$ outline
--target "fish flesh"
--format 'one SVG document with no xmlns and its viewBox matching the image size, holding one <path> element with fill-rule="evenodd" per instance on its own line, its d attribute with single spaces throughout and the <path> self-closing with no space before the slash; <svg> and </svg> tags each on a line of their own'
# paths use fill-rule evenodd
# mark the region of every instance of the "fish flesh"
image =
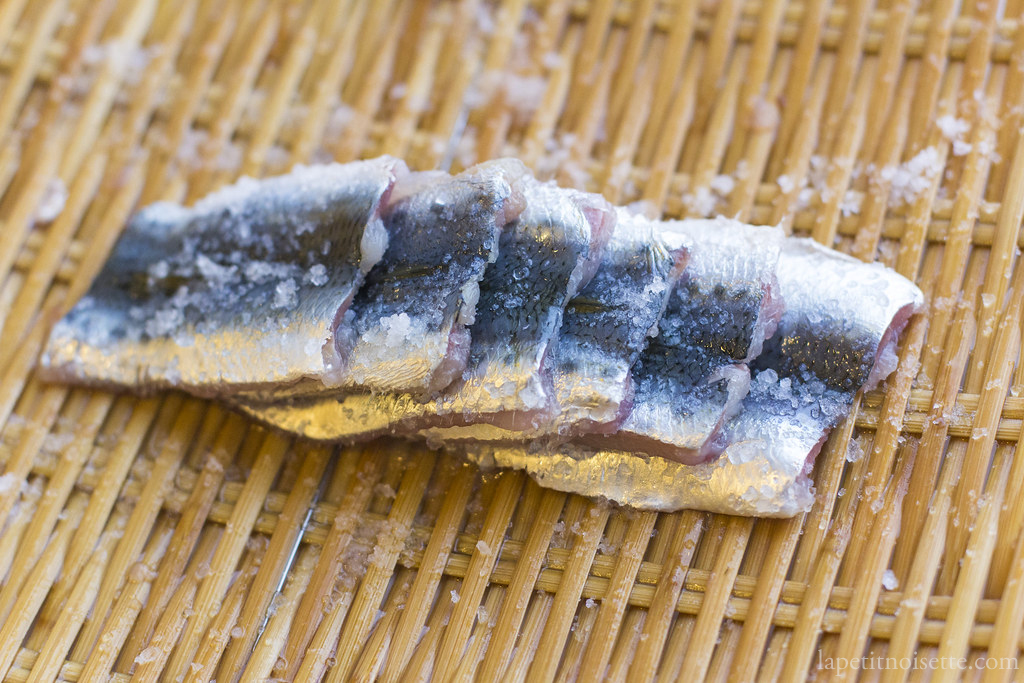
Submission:
<svg viewBox="0 0 1024 683">
<path fill-rule="evenodd" d="M 847 413 L 857 392 L 873 386 L 894 369 L 899 334 L 923 302 L 920 290 L 887 267 L 859 262 L 816 243 L 726 221 L 653 222 L 587 194 L 538 183 L 517 160 L 490 161 L 459 174 L 409 171 L 401 161 L 387 158 L 308 169 L 265 181 L 245 180 L 188 208 L 164 204 L 145 209 L 133 219 L 92 289 L 54 329 L 41 361 L 48 378 L 149 390 L 166 386 L 221 399 L 267 423 L 306 438 L 350 442 L 389 433 L 460 447 L 470 461 L 525 469 L 544 485 L 652 509 L 696 508 L 737 514 L 787 517 L 807 507 L 813 496 L 808 471 L 826 435 Z"/>
<path fill-rule="evenodd" d="M 479 442 L 462 446 L 465 457 L 483 466 L 523 468 L 542 485 L 569 492 L 604 497 L 625 505 L 658 510 L 696 509 L 749 516 L 788 517 L 808 509 L 813 501 L 813 486 L 809 476 L 814 459 L 831 429 L 847 414 L 857 391 L 873 388 L 896 368 L 898 338 L 912 316 L 923 308 L 923 294 L 912 282 L 879 264 L 866 264 L 806 239 L 786 239 L 780 254 L 778 273 L 780 295 L 786 306 L 777 330 L 758 359 L 749 392 L 737 414 L 724 427 L 727 443 L 720 457 L 697 464 L 686 464 L 631 451 L 589 448 L 576 444 L 562 444 L 553 449 L 537 444 Z M 827 344 L 838 344 L 846 353 L 838 353 Z"/>
<path fill-rule="evenodd" d="M 614 433 L 583 439 L 596 448 L 635 450 L 691 464 L 716 456 L 724 446 L 723 424 L 737 412 L 749 386 L 749 373 L 746 363 L 759 355 L 765 339 L 773 335 L 783 309 L 776 273 L 783 236 L 780 230 L 746 225 L 723 218 L 664 223 L 667 229 L 677 230 L 691 239 L 690 259 L 686 271 L 673 292 L 659 324 L 659 333 L 653 337 L 633 368 L 634 397 L 630 411 Z"/>
<path fill-rule="evenodd" d="M 242 411 L 273 426 L 291 430 L 296 423 L 318 425 L 303 428 L 316 439 L 356 441 L 386 433 L 411 432 L 435 426 L 465 425 L 484 421 L 505 429 L 525 429 L 550 416 L 552 401 L 549 381 L 542 368 L 548 347 L 562 325 L 562 314 L 569 300 L 596 275 L 615 223 L 615 211 L 599 196 L 531 181 L 522 183 L 524 210 L 501 235 L 497 260 L 487 270 L 481 282 L 467 369 L 454 385 L 435 399 L 400 393 L 324 395 L 281 403 L 252 401 L 239 403 Z"/>
<path fill-rule="evenodd" d="M 465 395 L 457 390 L 430 403 L 408 393 L 355 394 L 296 400 L 283 404 L 243 404 L 242 411 L 271 425 L 292 431 L 297 428 L 313 439 L 351 442 L 391 433 L 417 434 L 432 442 L 448 442 L 465 439 L 526 439 L 582 428 L 580 422 L 610 422 L 620 413 L 620 404 L 629 398 L 629 369 L 664 307 L 666 298 L 686 262 L 685 238 L 676 232 L 665 233 L 671 242 L 667 245 L 652 223 L 617 211 L 614 230 L 592 279 L 566 306 L 557 340 L 549 339 L 542 377 L 533 373 L 525 391 L 513 399 L 525 412 L 518 416 L 508 400 L 476 389 L 497 379 L 486 379 L 486 366 L 475 376 L 467 376 Z M 497 306 L 487 310 L 506 327 L 509 313 Z M 491 318 L 483 322 L 483 328 L 500 329 Z M 477 356 L 483 361 L 488 353 L 481 343 Z M 471 418 L 476 415 L 489 416 L 477 421 Z M 512 320 L 522 314 L 513 311 Z"/>
<path fill-rule="evenodd" d="M 414 173 L 396 187 L 384 212 L 391 240 L 383 259 L 369 274 L 347 313 L 350 320 L 335 339 L 340 366 L 326 375 L 325 385 L 379 391 L 416 391 L 429 394 L 445 388 L 465 370 L 470 346 L 470 326 L 474 323 L 482 276 L 497 257 L 502 230 L 522 211 L 524 204 L 518 185 L 529 173 L 519 161 L 508 159 L 479 164 L 454 177 L 442 172 Z"/>
<path fill-rule="evenodd" d="M 153 204 L 135 215 L 89 291 L 54 328 L 40 364 L 46 378 L 150 390 L 175 386 L 206 397 L 291 384 L 308 377 L 318 381 L 336 364 L 334 336 L 367 272 L 382 258 L 389 241 L 380 213 L 397 179 L 408 173 L 403 161 L 385 157 L 371 161 L 297 168 L 289 175 L 262 180 L 244 179 L 205 198 L 189 209 L 170 203 Z"/>
</svg>

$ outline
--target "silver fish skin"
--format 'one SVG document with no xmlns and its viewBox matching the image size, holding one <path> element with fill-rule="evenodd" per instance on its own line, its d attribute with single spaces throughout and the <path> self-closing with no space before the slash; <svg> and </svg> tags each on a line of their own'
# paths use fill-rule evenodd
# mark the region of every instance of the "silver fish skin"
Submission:
<svg viewBox="0 0 1024 683">
<path fill-rule="evenodd" d="M 477 165 L 454 177 L 441 172 L 415 173 L 396 187 L 384 215 L 392 239 L 386 257 L 371 271 L 350 307 L 344 328 L 349 334 L 337 334 L 336 343 L 340 366 L 324 381 L 328 386 L 376 391 L 438 392 L 464 371 L 470 346 L 470 327 L 474 322 L 481 278 L 497 257 L 502 229 L 524 209 L 519 184 L 529 173 L 518 160 L 504 159 Z"/>
<path fill-rule="evenodd" d="M 468 366 L 464 376 L 438 398 L 425 420 L 454 424 L 468 424 L 483 421 L 514 429 L 529 429 L 551 413 L 552 401 L 550 382 L 541 368 L 551 343 L 558 336 L 567 302 L 593 279 L 614 229 L 616 218 L 613 208 L 600 196 L 533 182 L 524 192 L 526 207 L 518 219 L 502 234 L 499 258 L 488 270 L 482 283 Z"/>
<path fill-rule="evenodd" d="M 781 293 L 787 304 L 776 335 L 767 342 L 763 353 L 754 362 L 754 377 L 740 412 L 723 428 L 728 442 L 724 456 L 743 459 L 760 452 L 772 460 L 811 463 L 831 429 L 847 414 L 857 392 L 873 388 L 897 367 L 896 343 L 911 316 L 923 307 L 923 294 L 912 282 L 878 263 L 866 264 L 807 239 L 786 240 L 779 262 Z"/>
<path fill-rule="evenodd" d="M 385 157 L 369 161 L 295 168 L 290 174 L 262 180 L 244 179 L 202 199 L 190 208 L 159 202 L 140 211 L 129 224 L 86 296 L 54 327 L 40 364 L 46 378 L 129 388 L 142 392 L 172 386 L 208 396 L 286 385 L 308 377 L 318 381 L 335 361 L 333 333 L 368 271 L 381 259 L 389 240 L 379 212 L 398 177 L 408 172 L 403 161 Z"/>
<path fill-rule="evenodd" d="M 663 229 L 679 232 L 689 238 L 692 252 L 690 261 L 669 305 L 673 308 L 671 318 L 666 322 L 676 328 L 662 332 L 687 336 L 706 349 L 717 351 L 737 363 L 749 362 L 761 353 L 764 342 L 774 335 L 785 306 L 784 298 L 780 293 L 778 271 L 780 254 L 785 237 L 781 230 L 772 227 L 747 225 L 734 220 L 720 217 L 712 219 L 695 219 L 664 222 Z"/>
<path fill-rule="evenodd" d="M 656 456 L 618 450 L 596 450 L 572 443 L 566 443 L 553 450 L 531 448 L 526 444 L 503 441 L 481 441 L 458 445 L 464 457 L 484 468 L 511 468 L 524 470 L 543 487 L 604 499 L 639 509 L 673 512 L 684 508 L 727 514 L 779 518 L 788 518 L 808 509 L 814 501 L 813 489 L 800 463 L 770 461 L 760 453 L 750 460 L 733 462 L 722 457 L 695 465 L 687 465 Z"/>
<path fill-rule="evenodd" d="M 633 392 L 630 370 L 654 333 L 673 289 L 687 263 L 689 240 L 677 231 L 665 231 L 643 218 L 619 209 L 616 229 L 596 276 L 567 307 L 559 337 L 549 352 L 548 363 L 557 409 L 552 419 L 540 429 L 523 436 L 556 435 L 563 436 L 604 430 L 613 431 L 628 412 Z"/>
<path fill-rule="evenodd" d="M 625 505 L 658 510 L 698 509 L 729 514 L 766 517 L 790 517 L 809 508 L 815 496 L 809 475 L 816 455 L 831 428 L 847 414 L 856 392 L 884 379 L 895 367 L 895 346 L 910 317 L 923 307 L 923 294 L 913 283 L 879 264 L 866 264 L 805 239 L 786 239 L 780 256 L 779 285 L 786 307 L 777 332 L 757 361 L 775 364 L 756 371 L 740 412 L 724 427 L 729 441 L 719 458 L 691 465 L 622 450 L 597 450 L 567 443 L 552 449 L 549 444 L 476 443 L 463 446 L 468 458 L 481 464 L 525 469 L 542 485 L 574 493 L 604 497 Z M 854 355 L 840 359 L 824 345 L 837 340 L 837 329 L 842 331 L 840 343 Z"/>
<path fill-rule="evenodd" d="M 484 420 L 513 428 L 527 425 L 536 415 L 547 415 L 551 402 L 550 389 L 541 369 L 548 346 L 561 327 L 562 313 L 569 299 L 592 279 L 614 228 L 615 214 L 610 205 L 598 196 L 534 182 L 523 182 L 524 210 L 502 233 L 498 257 L 482 279 L 468 367 L 462 376 L 438 398 L 425 400 L 404 392 L 301 398 L 271 404 L 249 401 L 241 403 L 242 411 L 269 424 L 321 440 L 361 440 L 385 433 L 412 432 L 435 424 L 451 427 Z"/>
<path fill-rule="evenodd" d="M 744 225 L 733 220 L 721 219 L 667 222 L 666 229 L 678 230 L 691 239 L 690 258 L 686 271 L 673 291 L 658 329 L 632 370 L 635 393 L 630 411 L 613 434 L 583 436 L 585 442 L 597 448 L 641 451 L 692 465 L 719 454 L 724 446 L 723 424 L 738 411 L 742 398 L 746 395 L 750 376 L 745 362 L 759 354 L 765 339 L 774 333 L 783 309 L 776 273 L 784 233 L 777 229 Z"/>
<path fill-rule="evenodd" d="M 880 264 L 868 264 L 820 245 L 809 239 L 788 239 L 780 257 L 779 271 L 782 294 L 787 306 L 777 331 L 752 367 L 776 369 L 780 375 L 792 375 L 800 371 L 807 371 L 837 390 L 853 393 L 862 388 L 870 390 L 896 368 L 895 348 L 899 336 L 912 314 L 923 306 L 923 294 L 913 283 Z"/>
</svg>

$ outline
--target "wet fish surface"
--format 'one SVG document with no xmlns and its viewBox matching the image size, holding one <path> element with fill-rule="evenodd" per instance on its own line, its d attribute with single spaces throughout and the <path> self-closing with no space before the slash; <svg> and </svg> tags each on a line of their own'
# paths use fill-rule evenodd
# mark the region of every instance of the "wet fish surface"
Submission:
<svg viewBox="0 0 1024 683">
<path fill-rule="evenodd" d="M 615 215 L 610 206 L 598 196 L 534 182 L 523 183 L 524 210 L 501 235 L 498 256 L 482 278 L 467 369 L 454 385 L 435 400 L 397 393 L 329 395 L 291 401 L 285 406 L 250 401 L 241 407 L 246 413 L 272 425 L 288 429 L 297 423 L 317 425 L 314 438 L 353 441 L 395 431 L 413 432 L 431 425 L 457 426 L 483 420 L 509 429 L 528 428 L 537 419 L 550 416 L 552 401 L 549 383 L 541 369 L 548 347 L 562 325 L 562 315 L 568 301 L 593 278 L 614 228 Z"/>
<path fill-rule="evenodd" d="M 487 162 L 455 176 L 440 172 L 410 173 L 401 161 L 386 158 L 317 168 L 298 167 L 291 175 L 262 181 L 244 180 L 187 208 L 161 203 L 135 216 L 91 290 L 55 327 L 40 363 L 48 378 L 146 390 L 172 386 L 200 396 L 216 396 L 261 421 L 305 438 L 349 443 L 387 434 L 443 442 L 483 466 L 519 467 L 547 486 L 650 509 L 694 508 L 743 515 L 790 516 L 809 506 L 814 494 L 808 474 L 818 449 L 861 391 L 873 387 L 896 368 L 898 336 L 924 300 L 918 287 L 880 264 L 866 264 L 807 240 L 727 221 L 655 222 L 612 207 L 596 196 L 539 183 L 515 160 Z"/>
<path fill-rule="evenodd" d="M 470 343 L 469 327 L 474 324 L 481 280 L 487 268 L 497 258 L 502 230 L 524 208 L 521 193 L 514 186 L 529 173 L 518 160 L 500 160 L 477 165 L 454 177 L 432 172 L 412 175 L 405 185 L 398 186 L 386 210 L 385 219 L 392 237 L 387 255 L 371 272 L 349 310 L 348 335 L 338 335 L 336 345 L 341 364 L 337 372 L 329 374 L 325 384 L 351 388 L 355 387 L 377 391 L 408 391 L 435 392 L 444 388 L 465 370 Z"/>
<path fill-rule="evenodd" d="M 689 238 L 692 245 L 688 267 L 670 297 L 657 332 L 639 358 L 632 372 L 635 393 L 630 411 L 614 433 L 587 440 L 595 447 L 638 451 L 692 464 L 719 454 L 724 444 L 722 425 L 738 411 L 749 384 L 749 372 L 745 363 L 759 355 L 765 339 L 774 334 L 783 308 L 776 273 L 783 236 L 780 230 L 746 225 L 723 219 L 665 222 L 666 229 L 678 230 Z"/>
<path fill-rule="evenodd" d="M 569 443 L 550 450 L 539 444 L 476 443 L 463 446 L 466 457 L 484 466 L 512 467 L 527 470 L 540 484 L 568 492 L 604 497 L 622 504 L 657 510 L 697 509 L 750 516 L 788 517 L 808 509 L 815 498 L 809 470 L 830 429 L 846 416 L 857 391 L 872 388 L 896 368 L 896 342 L 911 316 L 923 307 L 923 294 L 912 282 L 879 264 L 866 264 L 805 239 L 785 240 L 779 259 L 779 290 L 786 307 L 776 332 L 758 358 L 750 390 L 739 411 L 724 427 L 728 443 L 719 458 L 691 465 L 622 450 L 600 450 Z M 847 356 L 825 347 L 829 343 L 840 344 Z"/>
<path fill-rule="evenodd" d="M 553 408 L 550 381 L 541 368 L 550 347 L 563 325 L 563 313 L 570 300 L 593 279 L 614 229 L 615 214 L 610 205 L 598 196 L 535 183 L 525 194 L 526 208 L 514 225 L 502 235 L 500 256 L 482 283 L 477 323 L 474 327 L 470 362 L 463 379 L 435 401 L 434 414 L 451 417 L 445 422 L 462 424 L 484 421 L 512 429 L 529 429 L 548 416 Z"/>
<path fill-rule="evenodd" d="M 858 391 L 872 389 L 898 366 L 897 341 L 912 315 L 923 307 L 923 295 L 914 284 L 880 264 L 866 264 L 807 239 L 786 240 L 779 262 L 780 284 L 786 307 L 777 334 L 767 342 L 764 351 L 753 364 L 755 377 L 740 412 L 725 427 L 731 457 L 747 458 L 749 453 L 766 453 L 772 462 L 811 463 L 831 429 L 847 414 Z M 805 474 L 798 482 L 810 486 Z"/>
<path fill-rule="evenodd" d="M 542 429 L 542 433 L 563 435 L 601 430 L 614 430 L 629 409 L 633 391 L 630 370 L 654 333 L 675 284 L 686 266 L 688 240 L 678 232 L 664 231 L 644 218 L 619 210 L 616 229 L 596 276 L 567 307 L 560 336 L 550 352 L 549 364 L 555 398 L 558 410 L 553 421 Z"/>
<path fill-rule="evenodd" d="M 167 203 L 154 204 L 135 215 L 86 296 L 54 328 L 40 365 L 50 379 L 108 385 L 126 385 L 146 390 L 178 386 L 201 395 L 224 395 L 240 390 L 287 385 L 304 378 L 320 379 L 335 361 L 333 338 L 336 320 L 341 320 L 367 272 L 381 259 L 389 241 L 379 213 L 398 176 L 407 172 L 402 161 L 385 157 L 371 161 L 298 168 L 290 175 L 263 180 L 245 179 L 203 199 L 190 209 Z"/>
</svg>

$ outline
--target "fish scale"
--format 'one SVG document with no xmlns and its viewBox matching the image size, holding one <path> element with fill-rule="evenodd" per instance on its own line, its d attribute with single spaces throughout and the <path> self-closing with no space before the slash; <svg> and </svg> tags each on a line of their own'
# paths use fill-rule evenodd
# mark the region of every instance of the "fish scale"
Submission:
<svg viewBox="0 0 1024 683">
<path fill-rule="evenodd" d="M 637 361 L 632 373 L 635 391 L 631 409 L 616 432 L 601 438 L 587 438 L 587 443 L 599 448 L 632 449 L 691 464 L 718 454 L 724 444 L 721 426 L 739 409 L 739 401 L 747 394 L 749 372 L 744 362 L 760 353 L 766 335 L 774 333 L 782 309 L 778 302 L 776 270 L 783 236 L 780 230 L 748 226 L 725 219 L 672 222 L 665 224 L 666 229 L 679 231 L 692 240 L 691 255 L 687 270 L 671 295 L 659 325 L 659 331 Z"/>
<path fill-rule="evenodd" d="M 603 262 L 595 277 L 567 307 L 561 332 L 548 360 L 558 409 L 554 421 L 543 431 L 564 434 L 614 428 L 628 406 L 632 390 L 630 370 L 645 347 L 664 310 L 668 296 L 686 264 L 688 240 L 680 233 L 664 232 L 647 220 L 620 210 L 615 234 L 610 242 Z"/>
<path fill-rule="evenodd" d="M 617 209 L 618 227 L 594 270 L 609 208 L 593 196 L 537 185 L 518 162 L 506 160 L 482 165 L 453 178 L 443 173 L 409 173 L 397 159 L 298 170 L 280 179 L 242 181 L 187 208 L 158 204 L 135 217 L 90 293 L 56 327 L 41 361 L 50 377 L 142 389 L 171 385 L 199 395 L 218 395 L 272 425 L 315 440 L 355 440 L 385 433 L 463 441 L 466 457 L 483 465 L 522 468 L 545 485 L 650 509 L 695 508 L 744 515 L 789 516 L 807 508 L 813 498 L 808 470 L 827 433 L 847 412 L 857 391 L 872 387 L 895 368 L 898 336 L 924 298 L 913 284 L 880 264 L 865 264 L 808 240 L 783 239 L 775 267 L 769 242 L 780 234 L 723 222 L 652 222 Z M 345 394 L 346 388 L 409 383 L 407 390 Z M 394 231 L 390 255 L 360 290 L 364 276 L 384 253 L 389 231 Z M 693 465 L 668 459 L 707 454 L 709 446 L 721 455 Z M 674 287 L 690 250 L 695 255 L 682 286 Z M 589 235 L 585 258 L 578 236 Z"/>
<path fill-rule="evenodd" d="M 526 208 L 516 223 L 502 235 L 500 256 L 482 283 L 477 322 L 474 326 L 470 366 L 462 383 L 436 400 L 437 415 L 450 415 L 458 422 L 485 421 L 515 429 L 532 427 L 534 420 L 550 411 L 552 396 L 541 366 L 549 347 L 562 327 L 566 303 L 593 277 L 612 232 L 615 218 L 610 205 L 598 196 L 535 183 L 525 194 Z"/>
<path fill-rule="evenodd" d="M 785 239 L 779 258 L 778 278 L 781 298 L 787 303 L 774 337 L 757 361 L 776 364 L 757 370 L 739 411 L 724 427 L 727 445 L 719 457 L 696 464 L 685 464 L 625 450 L 592 448 L 577 444 L 563 444 L 553 449 L 521 444 L 481 442 L 462 446 L 465 457 L 481 465 L 524 469 L 542 485 L 564 491 L 605 498 L 646 509 L 673 510 L 689 508 L 732 514 L 768 517 L 790 517 L 809 508 L 813 501 L 813 486 L 809 476 L 811 466 L 830 429 L 847 414 L 857 391 L 870 389 L 895 369 L 895 345 L 909 318 L 923 307 L 923 294 L 912 282 L 879 264 L 866 264 L 805 239 Z M 863 350 L 868 357 L 847 356 L 843 362 L 823 347 L 839 330 L 847 337 L 842 347 Z M 850 388 L 848 379 L 862 376 L 865 384 Z"/>
<path fill-rule="evenodd" d="M 451 426 L 484 419 L 506 427 L 530 424 L 535 415 L 547 413 L 551 399 L 541 367 L 549 344 L 562 325 L 562 312 L 571 296 L 593 276 L 610 235 L 615 218 L 610 206 L 598 196 L 528 181 L 523 187 L 525 209 L 501 236 L 497 258 L 484 275 L 472 335 L 468 366 L 462 378 L 435 400 L 421 400 L 412 394 L 399 392 L 318 397 L 293 401 L 287 405 L 243 404 L 243 411 L 272 425 L 288 429 L 300 424 L 314 439 L 349 440 L 364 439 L 384 432 L 415 431 L 433 425 Z"/>
<path fill-rule="evenodd" d="M 379 259 L 388 241 L 378 210 L 405 164 L 397 159 L 383 158 L 353 164 L 298 168 L 290 175 L 260 181 L 245 179 L 201 200 L 192 209 L 160 202 L 141 211 L 132 219 L 86 296 L 55 327 L 40 363 L 47 378 L 108 385 L 131 385 L 147 390 L 174 385 L 206 396 L 289 383 L 306 377 L 321 378 L 331 358 L 333 321 L 344 312 L 367 272 Z"/>
<path fill-rule="evenodd" d="M 412 391 L 433 392 L 444 388 L 465 369 L 470 341 L 468 327 L 474 320 L 480 282 L 489 264 L 495 260 L 503 227 L 522 209 L 522 198 L 512 185 L 528 173 L 524 166 L 513 159 L 480 164 L 456 176 L 433 172 L 415 175 L 405 188 L 399 187 L 385 217 L 392 236 L 387 255 L 370 274 L 350 307 L 350 336 L 337 338 L 338 354 L 344 365 L 328 378 L 327 385 L 383 391 Z"/>
</svg>

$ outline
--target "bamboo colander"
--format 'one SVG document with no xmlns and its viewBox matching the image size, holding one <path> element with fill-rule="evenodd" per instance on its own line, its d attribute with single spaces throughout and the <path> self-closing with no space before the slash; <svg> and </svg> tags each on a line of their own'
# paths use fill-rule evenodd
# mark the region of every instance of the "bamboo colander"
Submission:
<svg viewBox="0 0 1024 683">
<path fill-rule="evenodd" d="M 0 680 L 366 680 L 791 680 L 861 674 L 870 679 L 1016 679 L 1024 616 L 1024 415 L 1019 246 L 1024 203 L 1024 2 L 1020 0 L 805 0 L 494 0 L 0 0 Z M 51 323 L 87 288 L 132 210 L 158 198 L 189 202 L 238 176 L 276 174 L 299 162 L 380 155 L 400 155 L 416 168 L 459 167 L 500 155 L 519 156 L 542 175 L 602 193 L 618 204 L 644 199 L 669 216 L 720 213 L 805 234 L 867 260 L 879 259 L 921 284 L 930 304 L 905 333 L 898 371 L 830 437 L 816 465 L 817 503 L 792 521 L 637 512 L 539 488 L 520 473 L 483 474 L 445 454 L 381 440 L 361 449 L 327 449 L 270 433 L 215 405 L 171 393 L 145 398 L 43 384 L 32 370 Z"/>
</svg>

